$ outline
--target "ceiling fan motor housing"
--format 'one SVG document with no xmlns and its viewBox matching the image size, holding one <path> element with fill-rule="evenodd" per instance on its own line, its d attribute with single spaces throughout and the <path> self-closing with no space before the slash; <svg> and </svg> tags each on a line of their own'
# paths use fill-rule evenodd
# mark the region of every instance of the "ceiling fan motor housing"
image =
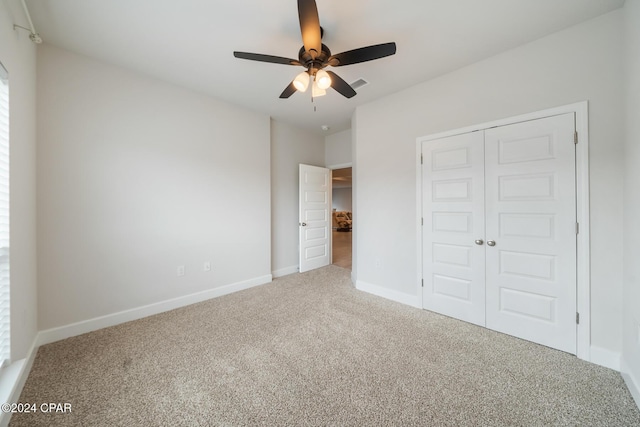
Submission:
<svg viewBox="0 0 640 427">
<path fill-rule="evenodd" d="M 303 45 L 300 50 L 298 55 L 299 61 L 303 66 L 309 70 L 309 75 L 314 76 L 318 70 L 325 68 L 330 65 L 329 60 L 331 56 L 331 51 L 325 44 L 321 44 L 321 51 L 314 59 L 305 49 Z"/>
</svg>

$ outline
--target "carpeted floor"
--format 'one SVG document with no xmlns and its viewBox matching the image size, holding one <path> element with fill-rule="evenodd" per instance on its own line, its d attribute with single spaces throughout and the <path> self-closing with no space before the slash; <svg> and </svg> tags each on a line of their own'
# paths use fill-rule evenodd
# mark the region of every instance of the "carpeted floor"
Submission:
<svg viewBox="0 0 640 427">
<path fill-rule="evenodd" d="M 357 291 L 350 285 L 349 271 L 334 265 L 314 271 L 280 278 L 273 283 L 151 317 L 46 345 L 40 348 L 19 402 L 50 402 L 71 403 L 72 411 L 66 414 L 14 414 L 10 426 L 285 426 L 289 425 L 326 426 L 529 426 L 552 425 L 587 426 L 640 426 L 640 413 L 618 372 L 581 361 L 573 356 L 422 310 L 415 309 Z"/>
</svg>

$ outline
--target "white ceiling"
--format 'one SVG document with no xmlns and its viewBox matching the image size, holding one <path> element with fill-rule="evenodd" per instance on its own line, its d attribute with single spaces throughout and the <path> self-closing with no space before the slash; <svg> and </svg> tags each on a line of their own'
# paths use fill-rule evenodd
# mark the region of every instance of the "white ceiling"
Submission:
<svg viewBox="0 0 640 427">
<path fill-rule="evenodd" d="M 303 68 L 242 60 L 232 57 L 235 50 L 295 58 L 302 44 L 298 23 L 297 2 L 293 0 L 244 0 L 232 1 L 210 0 L 26 0 L 36 28 L 45 42 L 82 54 L 144 73 L 268 115 L 278 120 L 319 133 L 321 125 L 330 125 L 330 133 L 348 128 L 355 107 L 584 21 L 622 6 L 623 0 L 316 0 L 321 24 L 325 30 L 323 41 L 334 54 L 369 45 L 393 41 L 397 44 L 397 55 L 370 62 L 332 69 L 350 84 L 361 77 L 370 82 L 350 100 L 331 90 L 312 104 L 310 93 L 298 93 L 283 101 L 278 95 Z"/>
</svg>

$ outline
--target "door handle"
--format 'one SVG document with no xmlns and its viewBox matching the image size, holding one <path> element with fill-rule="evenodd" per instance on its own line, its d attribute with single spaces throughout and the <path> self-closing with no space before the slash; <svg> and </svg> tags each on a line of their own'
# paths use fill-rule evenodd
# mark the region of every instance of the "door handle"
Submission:
<svg viewBox="0 0 640 427">
<path fill-rule="evenodd" d="M 492 240 L 488 240 L 487 243 L 488 246 L 492 246 L 492 247 L 496 245 L 496 242 Z"/>
<path fill-rule="evenodd" d="M 479 240 L 475 240 L 475 244 L 479 245 L 483 245 L 484 241 L 481 239 L 477 239 Z"/>
<path fill-rule="evenodd" d="M 303 222 L 299 224 L 304 227 L 308 225 L 307 224 Z"/>
</svg>

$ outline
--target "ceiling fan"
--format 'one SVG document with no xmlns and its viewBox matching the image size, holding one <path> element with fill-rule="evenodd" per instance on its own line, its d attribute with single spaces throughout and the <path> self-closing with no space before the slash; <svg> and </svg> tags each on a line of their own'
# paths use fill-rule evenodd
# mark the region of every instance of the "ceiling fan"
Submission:
<svg viewBox="0 0 640 427">
<path fill-rule="evenodd" d="M 355 90 L 345 81 L 332 71 L 323 70 L 328 66 L 336 67 L 364 62 L 381 58 L 395 54 L 396 46 L 394 42 L 386 43 L 364 47 L 332 55 L 328 47 L 321 42 L 323 30 L 320 26 L 317 8 L 315 0 L 298 0 L 298 12 L 303 44 L 298 54 L 298 60 L 269 55 L 234 51 L 234 57 L 242 59 L 288 65 L 303 66 L 307 70 L 297 75 L 293 81 L 281 92 L 280 98 L 288 98 L 297 91 L 305 92 L 312 81 L 312 97 L 323 96 L 327 88 L 331 87 L 344 96 L 350 98 L 356 95 Z"/>
</svg>

